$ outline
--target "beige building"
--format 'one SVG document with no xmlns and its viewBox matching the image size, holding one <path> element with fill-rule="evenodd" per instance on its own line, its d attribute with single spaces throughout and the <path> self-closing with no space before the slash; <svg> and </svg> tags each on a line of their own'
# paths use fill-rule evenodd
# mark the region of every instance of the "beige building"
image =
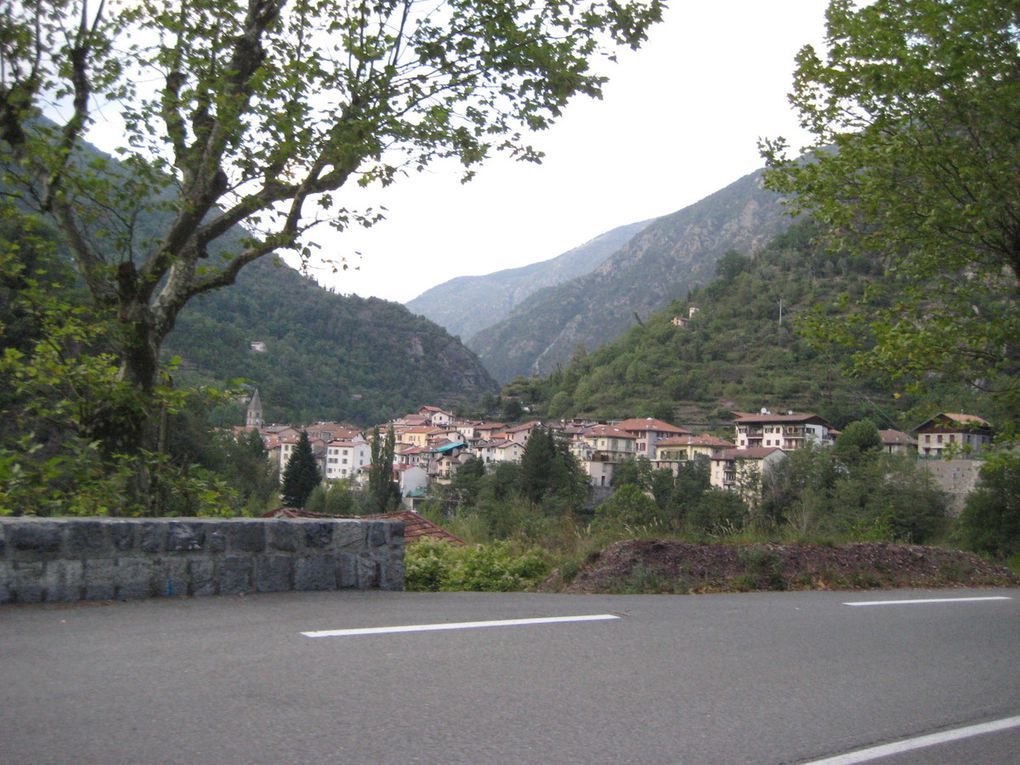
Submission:
<svg viewBox="0 0 1020 765">
<path fill-rule="evenodd" d="M 914 429 L 917 439 L 917 450 L 919 455 L 927 457 L 942 457 L 945 452 L 953 451 L 960 455 L 980 453 L 991 445 L 994 430 L 987 421 L 977 416 L 960 413 L 940 413 L 929 419 Z"/>
<path fill-rule="evenodd" d="M 721 451 L 710 458 L 710 485 L 716 488 L 737 493 L 748 504 L 755 505 L 760 501 L 762 478 L 777 464 L 788 456 L 780 447 L 755 447 L 746 449 L 729 449 Z"/>
<path fill-rule="evenodd" d="M 624 420 L 616 424 L 616 427 L 635 436 L 635 455 L 652 460 L 656 459 L 656 444 L 663 439 L 692 435 L 691 431 L 670 424 L 654 418 L 636 418 Z"/>
<path fill-rule="evenodd" d="M 831 446 L 834 440 L 831 426 L 824 418 L 812 413 L 804 413 L 788 412 L 784 414 L 775 414 L 763 409 L 760 414 L 742 414 L 734 420 L 736 446 L 741 449 L 776 447 L 788 451 L 804 448 L 808 444 L 819 446 Z"/>
</svg>

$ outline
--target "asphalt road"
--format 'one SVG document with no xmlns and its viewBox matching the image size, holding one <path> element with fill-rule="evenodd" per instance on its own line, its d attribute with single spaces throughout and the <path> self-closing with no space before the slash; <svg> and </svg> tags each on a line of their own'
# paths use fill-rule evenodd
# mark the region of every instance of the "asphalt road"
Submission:
<svg viewBox="0 0 1020 765">
<path fill-rule="evenodd" d="M 521 594 L 306 593 L 85 605 L 0 607 L 0 762 L 4 765 L 155 763 L 558 763 L 668 765 L 877 762 L 883 765 L 1020 764 L 1020 589 L 875 593 L 816 592 L 699 596 L 576 596 Z M 850 752 L 1015 717 L 1012 727 L 878 759 L 834 760 Z M 302 632 L 576 616 L 598 619 L 311 638 Z M 853 607 L 847 601 L 997 597 L 987 600 Z"/>
</svg>

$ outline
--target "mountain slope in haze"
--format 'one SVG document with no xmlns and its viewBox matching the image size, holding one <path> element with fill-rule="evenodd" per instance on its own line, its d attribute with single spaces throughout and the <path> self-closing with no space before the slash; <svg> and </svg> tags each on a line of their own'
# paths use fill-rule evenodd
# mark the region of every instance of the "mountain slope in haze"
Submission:
<svg viewBox="0 0 1020 765">
<path fill-rule="evenodd" d="M 414 313 L 422 315 L 444 327 L 452 334 L 463 338 L 471 336 L 501 320 L 530 295 L 543 288 L 557 285 L 591 272 L 617 251 L 634 236 L 649 225 L 651 220 L 622 226 L 600 235 L 588 242 L 552 259 L 517 268 L 504 270 L 486 275 L 458 277 L 430 289 L 407 303 L 406 307 Z"/>
<path fill-rule="evenodd" d="M 498 388 L 475 355 L 443 329 L 394 302 L 333 294 L 295 270 L 266 257 L 244 268 L 233 286 L 197 297 L 183 310 L 165 344 L 165 352 L 182 357 L 182 378 L 187 382 L 222 381 L 243 376 L 259 389 L 269 421 L 306 422 L 325 419 L 368 425 L 389 419 L 426 404 L 454 407 L 461 403 L 474 403 Z M 251 343 L 264 343 L 265 351 L 252 351 Z"/>
<path fill-rule="evenodd" d="M 693 287 L 706 284 L 713 278 L 717 259 L 731 249 L 748 255 L 758 250 L 791 224 L 778 195 L 763 188 L 761 169 L 684 209 L 653 221 L 591 273 L 531 295 L 504 320 L 476 334 L 467 341 L 494 377 L 503 383 L 519 375 L 542 375 L 566 363 L 580 346 L 589 350 L 611 340 L 644 317 L 686 294 Z"/>
</svg>

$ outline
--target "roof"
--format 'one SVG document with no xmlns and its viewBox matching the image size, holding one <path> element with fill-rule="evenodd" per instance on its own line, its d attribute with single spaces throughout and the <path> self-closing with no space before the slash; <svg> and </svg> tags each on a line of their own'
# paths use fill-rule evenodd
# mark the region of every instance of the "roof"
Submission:
<svg viewBox="0 0 1020 765">
<path fill-rule="evenodd" d="M 814 421 L 821 424 L 828 426 L 828 422 L 822 416 L 812 413 L 801 413 L 792 412 L 785 414 L 741 414 L 734 420 L 734 424 L 754 424 L 777 423 L 798 423 Z"/>
<path fill-rule="evenodd" d="M 913 431 L 918 432 L 926 428 L 943 431 L 952 427 L 969 431 L 992 430 L 992 425 L 982 418 L 974 415 L 962 413 L 939 413 L 917 426 Z"/>
<path fill-rule="evenodd" d="M 685 446 L 700 446 L 718 448 L 733 448 L 734 444 L 728 441 L 705 434 L 700 435 L 694 435 L 678 436 L 660 439 L 656 443 L 656 447 Z"/>
<path fill-rule="evenodd" d="M 676 426 L 672 425 L 661 420 L 653 418 L 633 418 L 624 420 L 616 424 L 616 427 L 629 431 L 647 431 L 666 432 L 678 434 L 687 434 L 692 431 Z"/>
<path fill-rule="evenodd" d="M 906 433 L 895 430 L 880 430 L 879 432 L 883 445 L 897 445 L 916 446 L 918 442 Z"/>
<path fill-rule="evenodd" d="M 462 442 L 451 442 L 437 447 L 434 451 L 441 453 L 446 453 L 454 450 L 458 448 L 462 448 L 466 447 L 466 443 Z"/>
<path fill-rule="evenodd" d="M 780 447 L 754 447 L 743 449 L 728 449 L 712 457 L 713 460 L 718 460 L 731 461 L 745 459 L 759 460 L 764 459 L 775 452 L 785 453 Z"/>
<path fill-rule="evenodd" d="M 263 514 L 261 518 L 272 518 L 358 520 L 386 520 L 403 522 L 405 543 L 413 542 L 426 537 L 441 539 L 459 545 L 465 545 L 465 541 L 446 531 L 431 521 L 412 511 L 403 511 L 391 513 L 359 516 L 334 516 L 293 508 L 285 508 L 281 507 Z"/>
<path fill-rule="evenodd" d="M 605 425 L 596 425 L 584 431 L 582 435 L 585 437 L 605 437 L 620 438 L 636 440 L 636 436 L 617 427 Z"/>
</svg>

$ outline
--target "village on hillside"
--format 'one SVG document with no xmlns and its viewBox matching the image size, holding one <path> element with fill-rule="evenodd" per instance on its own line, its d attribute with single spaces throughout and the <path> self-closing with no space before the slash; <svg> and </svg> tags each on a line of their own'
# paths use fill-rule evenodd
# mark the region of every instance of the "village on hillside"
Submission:
<svg viewBox="0 0 1020 765">
<path fill-rule="evenodd" d="M 461 465 L 474 458 L 489 466 L 505 462 L 519 463 L 532 433 L 538 428 L 547 429 L 566 445 L 594 488 L 611 489 L 616 467 L 643 457 L 656 469 L 670 469 L 675 476 L 682 465 L 698 460 L 708 461 L 711 487 L 741 494 L 746 501 L 755 499 L 747 493 L 760 491 L 761 479 L 790 452 L 810 446 L 831 447 L 839 433 L 825 418 L 811 412 L 773 412 L 763 408 L 757 413 L 735 413 L 733 441 L 690 430 L 655 418 L 636 418 L 599 422 L 569 420 L 504 423 L 462 419 L 441 407 L 426 405 L 414 412 L 367 430 L 335 422 L 317 422 L 305 426 L 265 424 L 260 394 L 256 389 L 248 402 L 245 425 L 236 429 L 237 434 L 258 431 L 272 464 L 282 475 L 303 433 L 307 435 L 324 481 L 348 481 L 361 488 L 366 485 L 371 464 L 371 433 L 394 433 L 393 481 L 398 485 L 404 510 L 416 510 L 431 486 L 448 484 Z M 915 456 L 929 467 L 941 489 L 949 494 L 956 509 L 976 483 L 982 453 L 992 442 L 993 428 L 985 419 L 965 413 L 940 413 L 924 421 L 909 433 L 893 430 L 879 430 L 884 452 Z"/>
</svg>

